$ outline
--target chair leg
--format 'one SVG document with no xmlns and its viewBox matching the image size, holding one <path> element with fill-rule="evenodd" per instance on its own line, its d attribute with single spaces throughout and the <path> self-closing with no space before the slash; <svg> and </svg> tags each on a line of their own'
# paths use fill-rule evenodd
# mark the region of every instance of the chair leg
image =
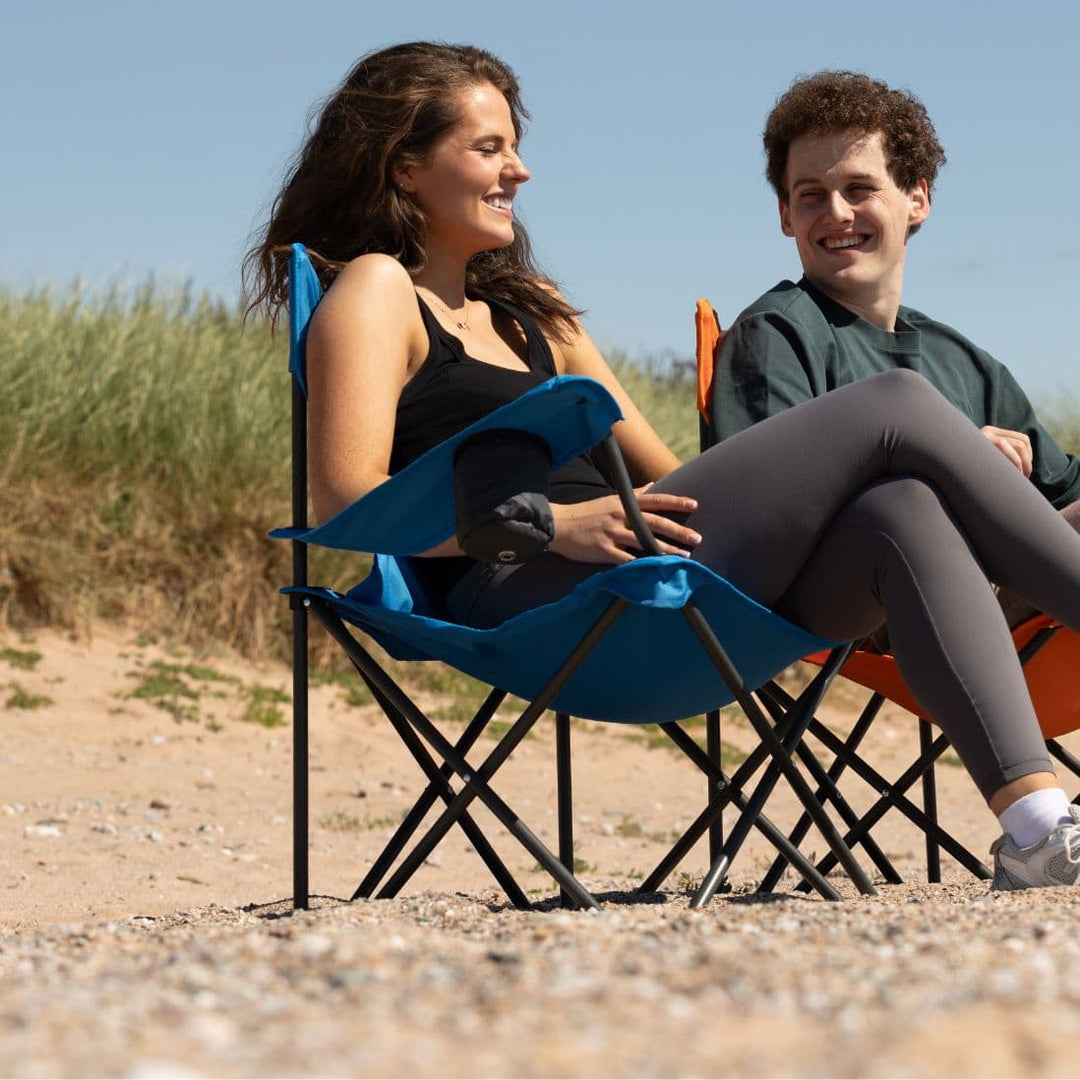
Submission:
<svg viewBox="0 0 1080 1080">
<path fill-rule="evenodd" d="M 852 753 L 857 749 L 885 700 L 880 694 L 874 694 L 852 728 L 845 743 Z M 762 892 L 772 892 L 778 884 L 786 868 L 786 861 L 778 857 L 774 862 L 762 880 L 760 888 Z M 811 825 L 810 817 L 804 813 L 797 821 L 789 837 L 794 844 L 799 845 L 805 837 Z M 841 757 L 835 757 L 827 772 L 828 778 L 834 785 L 838 783 L 847 764 Z M 817 795 L 824 797 L 820 787 Z"/>
<path fill-rule="evenodd" d="M 309 855 L 308 846 L 309 824 L 309 776 L 308 621 L 308 607 L 302 602 L 293 602 L 293 751 L 292 756 L 293 778 L 293 908 L 301 911 L 309 907 Z"/>
<path fill-rule="evenodd" d="M 923 811 L 934 824 L 938 823 L 936 780 L 935 773 L 935 764 L 931 762 L 922 777 Z M 927 879 L 931 884 L 941 882 L 940 847 L 935 834 L 925 833 L 926 851 Z M 920 754 L 925 756 L 932 746 L 934 736 L 930 723 L 920 717 L 918 721 L 919 731 Z"/>
<path fill-rule="evenodd" d="M 488 781 L 509 754 L 536 722 L 538 714 L 531 706 L 501 739 L 497 747 L 475 771 L 436 730 L 425 731 L 424 735 L 444 758 L 452 764 L 465 783 L 459 792 L 399 866 L 377 895 L 380 899 L 394 896 L 459 818 L 474 798 L 480 798 L 501 823 L 552 876 L 579 907 L 598 907 L 595 900 L 513 811 L 490 787 Z"/>
<path fill-rule="evenodd" d="M 709 870 L 691 901 L 690 908 L 700 908 L 709 902 L 721 886 L 734 859 L 752 828 L 758 823 L 764 806 L 781 775 L 781 768 L 773 761 L 769 765 L 750 800 L 746 801 L 739 817 L 719 855 L 712 861 Z M 815 888 L 825 899 L 838 900 L 840 895 L 816 868 L 809 866 L 802 870 L 807 885 Z M 789 856 L 797 855 L 797 849 L 790 849 Z M 786 843 L 786 838 L 779 832 L 779 838 Z"/>
<path fill-rule="evenodd" d="M 662 730 L 712 782 L 713 790 L 709 803 L 649 875 L 635 890 L 639 895 L 657 891 L 693 846 L 728 805 L 733 803 L 742 815 L 746 813 L 749 803 L 742 789 L 768 758 L 768 752 L 760 746 L 752 753 L 731 778 L 727 777 L 713 758 L 705 754 L 693 739 L 676 723 L 662 725 Z M 745 815 L 768 841 L 789 860 L 794 869 L 830 900 L 840 896 L 764 813 Z M 727 854 L 729 864 L 737 852 L 737 846 L 728 846 Z"/>
<path fill-rule="evenodd" d="M 555 724 L 557 790 L 558 848 L 559 861 L 573 874 L 574 868 L 573 801 L 571 747 L 571 725 L 569 715 L 556 711 Z M 575 906 L 572 898 L 565 888 L 560 888 L 560 902 L 562 907 L 571 908 Z"/>
<path fill-rule="evenodd" d="M 815 794 L 819 800 L 827 798 L 833 803 L 845 825 L 850 828 L 858 824 L 858 816 L 838 789 L 838 782 L 846 766 L 845 758 L 837 756 L 828 770 L 824 768 L 804 741 L 800 743 L 796 751 L 818 784 Z M 853 755 L 877 714 L 884 699 L 875 694 L 853 727 L 844 744 Z M 886 882 L 899 884 L 902 879 L 890 861 L 874 840 L 868 836 L 862 842 L 862 846 Z M 769 682 L 760 692 L 770 710 L 790 708 L 794 700 L 774 682 Z M 759 891 L 769 893 L 775 889 L 787 865 L 787 860 L 781 854 L 774 862 L 762 880 Z M 803 813 L 788 837 L 796 846 L 802 842 L 812 823 L 808 815 Z"/>
<path fill-rule="evenodd" d="M 664 724 L 661 728 L 710 779 L 716 787 L 708 805 L 638 888 L 636 892 L 645 893 L 657 890 L 728 803 L 733 802 L 741 812 L 746 812 L 748 803 L 741 791 L 770 755 L 762 743 L 750 753 L 731 778 L 727 777 L 711 757 L 704 754 L 694 741 L 676 724 Z M 812 716 L 836 668 L 834 660 L 832 667 L 818 675 L 797 701 L 776 687 L 775 696 L 782 696 L 783 708 L 777 709 L 774 702 L 763 697 L 774 717 L 781 740 L 789 752 L 800 744 L 801 728 L 796 738 L 792 733 L 797 718 Z M 782 866 L 790 864 L 808 884 L 831 900 L 840 896 L 811 865 L 794 844 L 762 813 L 754 819 L 754 824 L 779 852 Z M 728 862 L 733 859 L 738 845 L 730 845 L 727 852 Z"/>
<path fill-rule="evenodd" d="M 710 759 L 715 762 L 718 767 L 722 765 L 721 716 L 720 710 L 711 710 L 706 715 L 706 751 Z M 723 822 L 722 813 L 718 813 L 709 828 L 709 854 L 710 864 L 718 858 L 723 845 Z M 711 779 L 710 784 L 707 795 L 711 794 Z"/>
<path fill-rule="evenodd" d="M 937 823 L 933 821 L 904 794 L 924 772 L 950 745 L 945 736 L 937 736 L 926 755 L 922 755 L 894 782 L 888 781 L 862 758 L 855 756 L 849 759 L 848 764 L 852 771 L 879 792 L 880 798 L 862 818 L 858 826 L 845 836 L 848 843 L 859 843 L 890 808 L 896 808 L 924 832 L 933 832 L 943 849 L 977 877 L 988 880 L 993 876 L 986 866 Z M 811 724 L 811 732 L 833 753 L 845 753 L 843 742 L 823 725 L 816 722 Z M 835 862 L 831 855 L 826 857 L 817 865 L 826 872 Z"/>
<path fill-rule="evenodd" d="M 420 734 L 459 776 L 467 780 L 472 773 L 464 759 L 352 635 L 325 602 L 313 600 L 311 606 L 327 630 L 344 649 L 365 680 L 387 717 L 430 781 L 438 787 L 440 794 L 448 804 L 457 807 L 450 824 L 459 824 L 489 866 L 515 906 L 527 910 L 531 905 L 474 821 L 464 813 L 465 809 L 421 741 Z M 396 889 L 389 893 L 386 886 L 379 894 L 381 899 L 393 895 L 418 868 L 424 859 L 407 858 L 395 873 Z M 485 784 L 481 796 L 504 825 L 517 820 L 501 800 L 497 809 L 494 796 Z M 423 857 L 431 853 L 428 847 Z"/>
<path fill-rule="evenodd" d="M 850 753 L 846 743 L 814 718 L 808 729 L 828 750 L 839 758 L 866 783 L 879 793 L 879 799 L 844 838 L 851 845 L 863 843 L 873 827 L 890 808 L 895 807 L 924 832 L 932 833 L 938 844 L 977 877 L 988 879 L 993 875 L 975 856 L 903 794 L 912 786 L 950 745 L 945 737 L 940 735 L 930 745 L 895 782 L 888 781 L 857 754 Z M 837 863 L 835 856 L 827 855 L 817 865 L 825 873 Z M 793 700 L 779 688 L 774 688 L 782 705 Z"/>
<path fill-rule="evenodd" d="M 800 772 L 771 724 L 745 687 L 711 628 L 696 607 L 688 603 L 683 609 L 684 615 L 746 714 L 759 738 L 770 752 L 778 775 L 782 775 L 806 810 L 831 849 L 861 893 L 868 895 L 877 894 L 873 886 Z M 825 689 L 851 650 L 836 649 L 800 699 L 804 722 L 811 718 Z M 728 856 L 722 854 L 718 863 L 714 865 L 691 905 L 700 906 L 704 904 L 726 872 L 726 866 L 721 865 Z M 772 789 L 770 783 L 755 811 L 759 813 Z M 769 778 L 770 768 L 758 789 L 766 787 L 765 780 Z M 745 835 L 746 830 L 738 824 L 734 827 Z M 751 806 L 758 800 L 752 797 Z"/>
<path fill-rule="evenodd" d="M 597 902 L 573 875 L 491 788 L 488 781 L 555 698 L 586 656 L 627 606 L 626 600 L 615 597 L 574 648 L 544 689 L 524 711 L 479 768 L 474 769 L 396 686 L 391 683 L 395 707 L 409 718 L 409 722 L 465 782 L 464 786 L 400 865 L 378 894 L 380 898 L 393 896 L 430 853 L 475 797 L 479 797 L 502 824 L 581 907 L 598 908 Z M 379 670 L 377 678 L 386 678 Z"/>
<path fill-rule="evenodd" d="M 786 695 L 787 709 L 780 709 L 767 696 L 762 699 L 773 715 L 784 752 L 789 757 L 801 747 L 806 727 L 811 721 L 826 689 L 846 656 L 845 650 L 836 650 L 822 670 L 806 688 L 797 700 Z M 780 764 L 774 752 L 772 760 L 742 816 L 736 824 L 723 854 L 716 860 L 693 902 L 697 906 L 708 902 L 749 831 L 748 820 L 759 813 L 780 776 Z M 814 887 L 825 899 L 838 900 L 840 895 L 815 867 L 808 871 L 808 862 L 786 836 L 773 841 L 783 859 L 791 864 L 803 877 L 803 884 L 807 889 Z M 857 874 L 850 875 L 861 892 L 875 890 L 856 863 Z M 819 802 L 815 808 L 802 798 L 806 813 L 813 815 L 814 824 L 825 814 Z M 752 764 L 748 759 L 743 768 Z"/>
<path fill-rule="evenodd" d="M 1055 739 L 1049 739 L 1046 744 L 1050 754 L 1073 773 L 1075 777 L 1080 778 L 1080 760 Z M 1080 793 L 1072 801 L 1080 805 Z"/>
<path fill-rule="evenodd" d="M 435 772 L 437 766 L 404 718 L 395 716 L 392 705 L 372 685 L 371 690 L 405 745 L 429 779 L 429 784 L 400 824 L 350 899 L 370 898 L 438 798 L 448 803 L 457 795 L 449 782 L 454 773 L 452 767 L 445 763 Z M 530 906 L 519 885 L 473 819 L 463 813 L 460 824 L 471 844 L 515 905 L 520 908 Z M 493 689 L 455 745 L 455 749 L 463 755 L 468 753 L 506 695 L 504 691 Z"/>
</svg>

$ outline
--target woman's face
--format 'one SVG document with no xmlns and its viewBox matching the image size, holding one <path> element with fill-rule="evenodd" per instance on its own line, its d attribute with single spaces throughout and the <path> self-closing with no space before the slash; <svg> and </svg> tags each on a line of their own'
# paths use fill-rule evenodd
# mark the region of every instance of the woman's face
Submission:
<svg viewBox="0 0 1080 1080">
<path fill-rule="evenodd" d="M 514 242 L 512 202 L 520 185 L 531 177 L 517 153 L 517 139 L 508 102 L 494 85 L 485 82 L 469 87 L 459 95 L 460 120 L 434 147 L 426 162 L 419 166 L 400 166 L 394 174 L 399 186 L 413 197 L 427 218 L 425 244 L 429 257 L 441 249 L 467 258 L 480 251 L 502 247 Z"/>
</svg>

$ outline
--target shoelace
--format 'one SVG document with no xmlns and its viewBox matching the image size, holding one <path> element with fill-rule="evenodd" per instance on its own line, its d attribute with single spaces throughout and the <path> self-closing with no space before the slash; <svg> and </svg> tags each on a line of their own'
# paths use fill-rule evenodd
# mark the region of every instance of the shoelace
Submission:
<svg viewBox="0 0 1080 1080">
<path fill-rule="evenodd" d="M 1067 831 L 1065 838 L 1065 856 L 1068 862 L 1073 865 L 1080 864 L 1080 827 L 1075 827 Z"/>
</svg>

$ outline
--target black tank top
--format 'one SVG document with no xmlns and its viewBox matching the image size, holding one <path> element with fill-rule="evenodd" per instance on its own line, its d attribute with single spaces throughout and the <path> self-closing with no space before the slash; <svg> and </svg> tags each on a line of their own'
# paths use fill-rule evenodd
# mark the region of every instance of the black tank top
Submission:
<svg viewBox="0 0 1080 1080">
<path fill-rule="evenodd" d="M 496 409 L 555 376 L 556 370 L 550 347 L 534 320 L 515 307 L 502 302 L 489 301 L 489 305 L 510 315 L 524 331 L 527 345 L 527 371 L 507 369 L 468 356 L 461 341 L 444 328 L 418 294 L 417 299 L 430 342 L 426 360 L 403 389 L 398 402 L 390 466 L 393 475 L 429 449 Z M 615 489 L 602 470 L 599 461 L 590 453 L 571 460 L 552 474 L 550 499 L 557 503 L 573 503 L 613 493 Z"/>
<path fill-rule="evenodd" d="M 550 348 L 534 320 L 518 309 L 504 302 L 488 301 L 491 307 L 508 313 L 523 329 L 527 344 L 527 371 L 506 369 L 468 356 L 461 341 L 440 324 L 424 301 L 416 295 L 430 344 L 424 363 L 402 390 L 397 407 L 389 473 L 396 473 L 432 447 L 496 409 L 557 374 Z M 574 503 L 611 494 L 615 490 L 591 452 L 574 459 L 552 473 L 550 499 L 556 503 Z M 409 558 L 409 564 L 434 612 L 445 616 L 440 606 L 447 593 L 476 562 L 465 557 Z"/>
</svg>

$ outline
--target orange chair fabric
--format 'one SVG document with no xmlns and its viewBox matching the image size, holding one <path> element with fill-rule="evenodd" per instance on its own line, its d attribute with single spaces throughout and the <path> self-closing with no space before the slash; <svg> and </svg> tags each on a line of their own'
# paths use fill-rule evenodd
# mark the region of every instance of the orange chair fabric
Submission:
<svg viewBox="0 0 1080 1080">
<path fill-rule="evenodd" d="M 715 369 L 715 360 L 723 339 L 718 318 L 709 301 L 705 299 L 698 299 L 696 307 L 695 317 L 696 339 L 697 402 L 698 412 L 707 424 L 709 420 Z"/>
<path fill-rule="evenodd" d="M 1080 635 L 1061 627 L 1024 667 L 1024 674 L 1044 738 L 1050 739 L 1080 729 Z M 839 675 L 880 694 L 923 719 L 933 720 L 919 707 L 901 677 L 894 656 L 856 651 L 841 670 Z M 1026 621 L 1011 632 L 1018 651 L 1024 647 L 1039 630 L 1056 624 L 1049 616 L 1037 615 Z M 827 654 L 821 653 L 805 657 L 807 661 L 820 665 Z"/>
</svg>

